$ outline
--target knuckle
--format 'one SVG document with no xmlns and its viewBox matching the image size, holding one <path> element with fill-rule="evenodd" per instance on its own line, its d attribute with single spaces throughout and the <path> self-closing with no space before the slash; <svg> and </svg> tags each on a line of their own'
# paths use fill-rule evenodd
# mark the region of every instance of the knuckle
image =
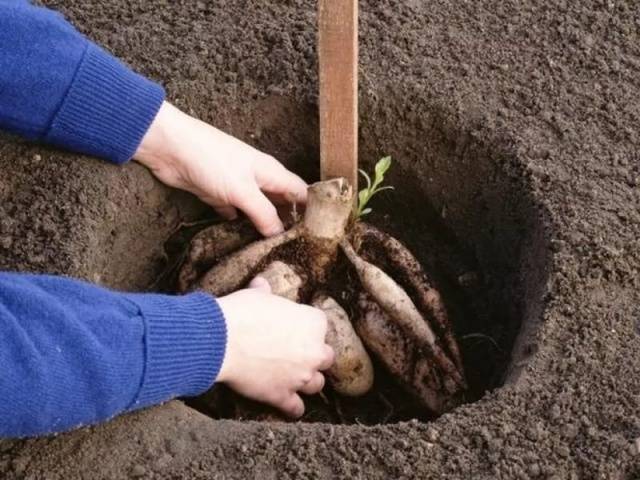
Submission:
<svg viewBox="0 0 640 480">
<path fill-rule="evenodd" d="M 309 383 L 313 378 L 313 373 L 311 370 L 307 370 L 300 375 L 300 380 L 303 385 Z"/>
<path fill-rule="evenodd" d="M 312 326 L 320 330 L 327 328 L 327 318 L 325 313 L 321 310 L 317 308 L 306 305 L 300 305 L 304 310 L 300 312 L 304 315 L 307 324 Z"/>
<path fill-rule="evenodd" d="M 316 309 L 315 315 L 314 316 L 314 320 L 318 328 L 323 331 L 326 331 L 328 324 L 328 322 L 326 314 L 322 310 Z"/>
<path fill-rule="evenodd" d="M 324 358 L 327 362 L 331 364 L 334 362 L 335 358 L 335 351 L 331 346 L 327 345 L 325 345 L 324 354 Z"/>
<path fill-rule="evenodd" d="M 315 366 L 324 364 L 328 360 L 326 351 L 322 345 L 318 345 L 313 351 L 311 358 L 313 365 Z"/>
<path fill-rule="evenodd" d="M 273 166 L 277 168 L 282 166 L 282 165 L 274 156 L 267 154 L 263 154 L 263 156 L 262 161 L 266 164 L 270 166 Z"/>
</svg>

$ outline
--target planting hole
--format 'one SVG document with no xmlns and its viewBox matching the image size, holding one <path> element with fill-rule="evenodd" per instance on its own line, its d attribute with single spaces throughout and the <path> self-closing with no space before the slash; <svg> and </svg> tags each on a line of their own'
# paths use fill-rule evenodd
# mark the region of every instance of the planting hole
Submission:
<svg viewBox="0 0 640 480">
<path fill-rule="evenodd" d="M 547 264 L 544 215 L 532 201 L 522 169 L 514 157 L 481 144 L 471 134 L 446 129 L 436 112 L 425 112 L 423 118 L 413 110 L 410 121 L 403 125 L 403 112 L 412 110 L 411 100 L 407 95 L 405 104 L 363 101 L 360 146 L 361 166 L 370 172 L 377 158 L 392 154 L 394 165 L 387 175 L 386 184 L 394 186 L 396 190 L 381 192 L 371 203 L 373 210 L 366 220 L 400 240 L 411 250 L 434 281 L 443 298 L 462 354 L 468 387 L 461 402 L 472 402 L 506 382 L 516 382 L 527 359 L 535 350 L 531 343 L 541 311 Z M 236 116 L 231 124 L 230 132 L 270 153 L 311 182 L 316 180 L 319 171 L 317 114 L 313 107 L 296 103 L 282 97 L 270 97 L 258 101 Z M 375 383 L 370 393 L 358 398 L 342 397 L 326 387 L 324 394 L 305 398 L 306 413 L 302 421 L 353 424 L 378 424 L 414 419 L 426 421 L 434 418 L 374 357 Z M 188 400 L 188 404 L 212 417 L 271 420 L 278 419 L 274 412 L 230 394 L 224 387 L 216 387 L 198 399 Z M 193 235 L 216 220 L 202 215 L 202 205 L 183 216 L 203 220 L 185 223 L 164 244 L 168 261 L 154 289 L 175 292 L 177 267 Z M 400 117 L 389 123 L 390 111 Z"/>
</svg>

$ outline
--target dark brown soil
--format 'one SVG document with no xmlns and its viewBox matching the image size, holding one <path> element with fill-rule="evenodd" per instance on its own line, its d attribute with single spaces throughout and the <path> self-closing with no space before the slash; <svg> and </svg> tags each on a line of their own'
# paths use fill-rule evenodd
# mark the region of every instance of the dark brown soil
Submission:
<svg viewBox="0 0 640 480">
<path fill-rule="evenodd" d="M 438 2 L 363 0 L 361 34 L 361 160 L 368 167 L 384 153 L 397 159 L 390 181 L 399 191 L 380 209 L 403 221 L 405 232 L 424 225 L 442 224 L 434 239 L 408 238 L 411 249 L 426 258 L 432 242 L 457 244 L 462 266 L 472 265 L 477 276 L 454 270 L 449 277 L 464 284 L 480 282 L 485 295 L 469 304 L 479 316 L 476 330 L 496 338 L 502 347 L 514 344 L 504 386 L 430 423 L 415 421 L 375 427 L 214 421 L 177 402 L 51 439 L 0 442 L 0 473 L 7 478 L 336 478 L 636 478 L 640 477 L 640 290 L 640 96 L 640 48 L 637 9 L 633 2 L 502 1 Z M 310 180 L 317 174 L 315 7 L 313 0 L 202 2 L 65 0 L 46 2 L 65 11 L 82 30 L 145 73 L 163 82 L 176 105 L 276 155 Z M 120 288 L 145 289 L 161 270 L 163 242 L 183 217 L 202 217 L 192 199 L 166 191 L 137 165 L 118 168 L 3 137 L 0 144 L 0 266 L 6 269 L 55 272 L 78 276 Z"/>
</svg>

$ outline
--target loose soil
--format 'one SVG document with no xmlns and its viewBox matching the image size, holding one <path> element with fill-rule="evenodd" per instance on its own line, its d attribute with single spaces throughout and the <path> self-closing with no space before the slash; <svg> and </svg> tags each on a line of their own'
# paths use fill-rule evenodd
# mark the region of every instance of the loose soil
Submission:
<svg viewBox="0 0 640 480">
<path fill-rule="evenodd" d="M 399 190 L 379 200 L 378 214 L 395 221 L 409 247 L 451 287 L 451 295 L 461 295 L 460 333 L 479 332 L 494 338 L 507 357 L 501 360 L 476 336 L 465 355 L 489 392 L 433 422 L 411 421 L 376 426 L 215 421 L 178 402 L 123 417 L 112 422 L 47 439 L 0 442 L 0 475 L 6 478 L 336 478 L 638 478 L 640 474 L 640 181 L 639 141 L 640 43 L 635 5 L 624 2 L 509 1 L 439 2 L 361 1 L 361 160 L 367 170 L 384 153 L 397 160 L 389 181 Z M 63 11 L 87 34 L 144 73 L 162 82 L 177 106 L 270 152 L 311 181 L 318 173 L 315 34 L 315 6 L 313 0 L 201 2 L 66 0 L 45 2 Z M 180 224 L 207 216 L 206 210 L 187 195 L 168 191 L 136 164 L 120 168 L 5 137 L 0 138 L 0 268 L 11 270 L 50 272 L 76 276 L 119 289 L 148 290 L 164 266 L 163 243 Z"/>
</svg>

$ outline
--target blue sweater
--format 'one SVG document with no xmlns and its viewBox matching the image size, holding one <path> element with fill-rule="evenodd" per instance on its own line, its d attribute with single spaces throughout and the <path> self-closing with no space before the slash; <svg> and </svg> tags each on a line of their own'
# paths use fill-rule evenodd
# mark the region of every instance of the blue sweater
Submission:
<svg viewBox="0 0 640 480">
<path fill-rule="evenodd" d="M 110 419 L 120 413 L 166 401 L 177 396 L 197 395 L 211 386 L 220 370 L 226 344 L 226 323 L 215 299 L 203 293 L 176 296 L 118 293 L 70 279 L 0 272 L 0 437 L 23 437 L 57 432 Z M 164 99 L 164 91 L 160 86 L 133 72 L 116 59 L 81 35 L 59 14 L 21 0 L 0 0 L 0 128 L 34 140 L 45 142 L 120 164 L 131 158 Z"/>
</svg>

